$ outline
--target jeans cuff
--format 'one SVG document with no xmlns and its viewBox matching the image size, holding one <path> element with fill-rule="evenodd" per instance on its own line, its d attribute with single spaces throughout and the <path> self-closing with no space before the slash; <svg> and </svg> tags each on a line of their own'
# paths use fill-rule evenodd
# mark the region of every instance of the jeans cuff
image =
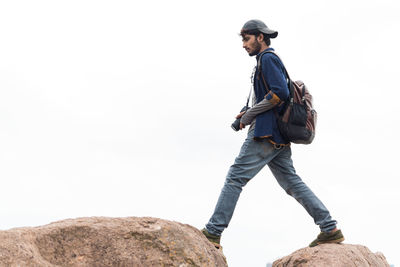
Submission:
<svg viewBox="0 0 400 267">
<path fill-rule="evenodd" d="M 210 234 L 218 236 L 221 236 L 221 232 L 217 230 L 214 229 L 207 224 L 206 227 L 206 229 Z"/>
</svg>

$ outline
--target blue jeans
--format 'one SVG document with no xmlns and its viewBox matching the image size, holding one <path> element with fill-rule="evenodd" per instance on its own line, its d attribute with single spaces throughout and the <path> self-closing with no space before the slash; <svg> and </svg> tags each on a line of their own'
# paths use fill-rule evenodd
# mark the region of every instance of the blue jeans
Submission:
<svg viewBox="0 0 400 267">
<path fill-rule="evenodd" d="M 289 145 L 278 149 L 267 140 L 255 141 L 253 138 L 254 134 L 254 130 L 248 132 L 248 135 L 234 164 L 230 168 L 213 214 L 206 226 L 209 233 L 219 236 L 228 225 L 232 217 L 238 199 L 243 187 L 267 164 L 279 184 L 287 193 L 293 197 L 303 206 L 323 232 L 328 232 L 332 230 L 336 227 L 336 221 L 332 219 L 328 210 L 296 173 L 293 164 L 291 157 L 291 149 Z"/>
</svg>

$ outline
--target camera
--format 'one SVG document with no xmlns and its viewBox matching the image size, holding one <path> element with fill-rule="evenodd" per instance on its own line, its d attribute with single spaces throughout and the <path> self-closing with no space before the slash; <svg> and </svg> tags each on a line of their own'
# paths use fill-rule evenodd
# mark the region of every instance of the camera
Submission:
<svg viewBox="0 0 400 267">
<path fill-rule="evenodd" d="M 240 129 L 240 122 L 241 118 L 236 119 L 233 123 L 232 122 L 231 128 L 236 131 L 239 131 Z M 240 113 L 249 109 L 249 107 L 248 106 L 244 106 L 241 110 Z"/>
</svg>

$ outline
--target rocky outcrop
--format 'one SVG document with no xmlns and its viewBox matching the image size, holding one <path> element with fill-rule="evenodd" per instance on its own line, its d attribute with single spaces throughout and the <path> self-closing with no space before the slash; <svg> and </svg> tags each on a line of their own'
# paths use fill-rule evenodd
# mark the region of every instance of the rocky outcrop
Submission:
<svg viewBox="0 0 400 267">
<path fill-rule="evenodd" d="M 91 217 L 65 220 L 38 227 L 17 228 L 5 231 L 0 231 L 0 266 L 177 266 L 181 267 L 188 266 L 227 266 L 225 259 L 221 251 L 216 249 L 207 240 L 198 229 L 188 225 L 170 221 L 153 218 L 138 218 L 134 217 L 122 218 Z"/>
<path fill-rule="evenodd" d="M 359 245 L 343 244 L 323 244 L 312 248 L 307 247 L 296 251 L 289 255 L 275 261 L 272 266 L 275 267 L 322 267 L 320 266 L 329 267 L 346 267 L 350 266 L 365 267 L 390 267 L 383 254 L 379 252 L 377 253 L 372 253 L 367 247 Z"/>
</svg>

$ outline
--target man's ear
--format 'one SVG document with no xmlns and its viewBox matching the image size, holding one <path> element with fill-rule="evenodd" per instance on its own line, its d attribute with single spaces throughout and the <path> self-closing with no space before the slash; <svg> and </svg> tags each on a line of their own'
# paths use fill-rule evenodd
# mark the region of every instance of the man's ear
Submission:
<svg viewBox="0 0 400 267">
<path fill-rule="evenodd" d="M 260 43 L 262 43 L 264 40 L 264 35 L 263 34 L 259 34 L 257 37 L 257 41 Z"/>
</svg>

